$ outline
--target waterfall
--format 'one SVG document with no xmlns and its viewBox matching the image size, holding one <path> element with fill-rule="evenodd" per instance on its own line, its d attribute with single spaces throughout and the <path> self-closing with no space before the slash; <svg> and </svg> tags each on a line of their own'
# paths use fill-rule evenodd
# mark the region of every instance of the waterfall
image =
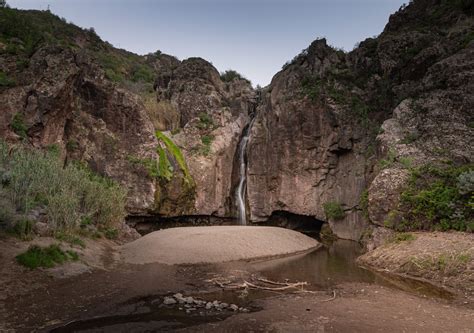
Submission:
<svg viewBox="0 0 474 333">
<path fill-rule="evenodd" d="M 240 225 L 247 225 L 246 197 L 247 181 L 247 148 L 250 132 L 253 123 L 253 119 L 248 126 L 244 130 L 242 138 L 239 147 L 239 181 L 238 185 L 236 189 L 236 202 L 238 210 L 238 217 Z"/>
</svg>

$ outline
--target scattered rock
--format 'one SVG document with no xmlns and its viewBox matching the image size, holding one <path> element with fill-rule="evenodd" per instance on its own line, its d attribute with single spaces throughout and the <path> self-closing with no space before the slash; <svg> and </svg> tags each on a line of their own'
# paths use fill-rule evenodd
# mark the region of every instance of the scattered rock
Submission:
<svg viewBox="0 0 474 333">
<path fill-rule="evenodd" d="M 163 301 L 163 304 L 168 305 L 172 305 L 177 303 L 177 301 L 172 297 L 165 297 Z"/>
</svg>

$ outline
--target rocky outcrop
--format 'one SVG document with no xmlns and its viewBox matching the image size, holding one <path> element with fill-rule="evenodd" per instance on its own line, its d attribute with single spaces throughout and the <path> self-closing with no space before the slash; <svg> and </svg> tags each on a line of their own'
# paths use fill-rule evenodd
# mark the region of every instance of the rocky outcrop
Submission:
<svg viewBox="0 0 474 333">
<path fill-rule="evenodd" d="M 160 101 L 167 100 L 180 115 L 180 125 L 183 129 L 167 133 L 178 145 L 184 153 L 189 170 L 195 184 L 195 195 L 192 207 L 187 211 L 187 215 L 193 214 L 223 216 L 233 216 L 234 212 L 231 206 L 233 160 L 243 129 L 248 123 L 255 104 L 255 93 L 248 81 L 237 78 L 229 82 L 222 81 L 219 73 L 210 63 L 200 58 L 191 58 L 182 62 L 176 67 L 165 72 L 164 76 L 158 76 L 155 85 Z M 183 215 L 182 212 L 167 212 L 166 216 Z"/>
<path fill-rule="evenodd" d="M 153 128 L 143 107 L 136 96 L 115 86 L 105 79 L 103 71 L 93 63 L 86 53 L 53 47 L 40 48 L 32 57 L 28 69 L 20 74 L 19 81 L 25 83 L 4 91 L 0 96 L 2 121 L 0 126 L 0 136 L 16 142 L 23 133 L 18 132 L 13 124 L 15 119 L 25 127 L 28 142 L 37 147 L 58 147 L 65 159 L 81 160 L 88 163 L 94 170 L 117 180 L 126 186 L 128 191 L 128 209 L 130 213 L 143 213 L 154 203 L 155 185 L 143 173 L 128 162 L 127 157 L 133 154 L 145 158 L 151 158 L 155 156 L 156 139 L 153 133 Z"/>
<path fill-rule="evenodd" d="M 250 218 L 256 222 L 267 219 L 276 210 L 312 216 L 329 221 L 334 232 L 341 238 L 358 239 L 370 222 L 383 226 L 391 213 L 398 207 L 401 193 L 407 185 L 410 169 L 423 164 L 450 161 L 455 164 L 472 163 L 474 132 L 472 128 L 473 90 L 473 58 L 474 46 L 470 32 L 473 28 L 472 6 L 436 0 L 417 0 L 392 15 L 383 33 L 378 38 L 369 38 L 348 55 L 327 46 L 325 39 L 314 42 L 276 75 L 267 90 L 251 133 L 249 148 L 248 187 Z M 336 203 L 345 210 L 345 218 L 335 220 L 325 214 L 323 207 L 327 202 Z"/>
<path fill-rule="evenodd" d="M 32 26 L 23 31 L 17 27 L 14 18 L 9 22 L 16 29 L 0 31 L 8 37 L 0 47 L 0 136 L 11 142 L 25 141 L 37 147 L 58 146 L 65 161 L 78 160 L 86 162 L 95 170 L 119 181 L 128 188 L 128 211 L 134 215 L 158 215 L 164 217 L 191 215 L 234 216 L 233 192 L 236 181 L 235 155 L 243 131 L 255 115 L 248 144 L 247 183 L 248 210 L 251 222 L 262 222 L 276 214 L 293 214 L 327 222 L 339 237 L 358 240 L 370 223 L 383 227 L 396 214 L 403 217 L 400 195 L 407 186 L 413 168 L 428 164 L 466 165 L 473 162 L 474 48 L 472 33 L 474 29 L 473 8 L 469 1 L 417 0 L 393 14 L 381 36 L 367 39 L 349 53 L 333 49 L 323 39 L 317 40 L 284 67 L 258 97 L 248 81 L 233 73 L 223 76 L 208 62 L 200 58 L 181 60 L 158 52 L 144 56 L 135 55 L 102 42 L 95 33 L 69 25 L 49 13 L 8 10 L 9 15 L 25 15 L 23 24 L 33 24 L 27 15 L 36 15 L 39 21 L 54 26 L 67 28 L 49 35 L 56 43 L 43 43 L 31 51 L 25 42 L 39 27 Z M 337 208 L 338 214 L 331 213 L 329 207 Z M 26 36 L 11 37 L 19 31 Z"/>
<path fill-rule="evenodd" d="M 133 215 L 158 215 L 162 216 L 207 215 L 228 216 L 232 214 L 230 204 L 233 158 L 242 130 L 249 121 L 249 112 L 253 111 L 254 93 L 249 81 L 238 78 L 224 83 L 218 71 L 208 62 L 199 58 L 192 58 L 182 61 L 161 52 L 140 56 L 115 48 L 103 41 L 91 30 L 84 30 L 66 23 L 48 12 L 5 9 L 6 20 L 0 31 L 8 46 L 0 50 L 0 102 L 1 111 L 0 136 L 13 143 L 22 141 L 36 147 L 58 149 L 65 163 L 75 160 L 85 162 L 95 171 L 122 183 L 128 190 L 127 211 Z M 26 41 L 47 34 L 32 50 L 27 49 Z M 162 132 L 157 139 L 156 129 Z M 23 21 L 26 27 L 18 26 Z"/>
<path fill-rule="evenodd" d="M 364 152 L 365 146 L 364 129 L 346 115 L 347 111 L 330 99 L 325 104 L 316 102 L 308 96 L 304 96 L 302 82 L 310 77 L 320 78 L 345 57 L 326 45 L 325 39 L 313 43 L 305 54 L 274 77 L 259 111 L 251 132 L 249 147 L 248 188 L 250 212 L 250 220 L 258 222 L 266 219 L 275 211 L 286 211 L 297 214 L 313 216 L 320 220 L 327 220 L 322 206 L 328 202 L 339 202 L 346 211 L 346 217 L 340 221 L 335 221 L 335 229 L 340 229 L 339 235 L 354 239 L 359 237 L 366 222 L 357 210 L 360 196 L 365 187 L 365 163 Z M 349 224 L 347 232 L 337 227 Z"/>
</svg>

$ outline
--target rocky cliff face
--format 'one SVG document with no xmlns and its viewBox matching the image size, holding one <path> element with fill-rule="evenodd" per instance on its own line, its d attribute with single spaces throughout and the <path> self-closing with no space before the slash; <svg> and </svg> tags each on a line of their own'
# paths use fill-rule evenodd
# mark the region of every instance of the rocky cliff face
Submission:
<svg viewBox="0 0 474 333">
<path fill-rule="evenodd" d="M 393 15 L 383 33 L 375 39 L 368 39 L 347 55 L 328 46 L 325 40 L 316 41 L 275 76 L 268 88 L 251 133 L 249 148 L 248 187 L 251 219 L 256 222 L 264 220 L 277 211 L 287 211 L 329 221 L 335 233 L 342 238 L 359 239 L 370 222 L 387 226 L 387 221 L 399 205 L 401 192 L 407 187 L 409 175 L 417 165 L 447 161 L 456 164 L 472 164 L 474 132 L 472 128 L 473 88 L 473 29 L 472 4 L 458 2 L 419 0 Z"/>
<path fill-rule="evenodd" d="M 65 159 L 83 160 L 100 173 L 118 180 L 127 186 L 129 193 L 128 209 L 132 214 L 146 211 L 147 207 L 153 204 L 155 185 L 147 180 L 142 173 L 127 162 L 127 156 L 132 153 L 144 157 L 152 157 L 157 143 L 152 126 L 145 111 L 137 97 L 127 91 L 117 88 L 104 78 L 103 72 L 88 57 L 86 53 L 72 51 L 60 48 L 46 46 L 36 51 L 29 61 L 29 68 L 17 74 L 18 85 L 4 90 L 0 93 L 1 116 L 0 135 L 10 141 L 15 142 L 25 139 L 35 147 L 59 148 Z M 12 58 L 3 58 L 2 69 L 11 65 Z"/>
<path fill-rule="evenodd" d="M 40 148 L 59 149 L 65 162 L 73 160 L 86 162 L 93 170 L 119 181 L 128 189 L 128 212 L 133 215 L 147 215 L 176 216 L 193 214 L 227 216 L 231 214 L 229 204 L 233 156 L 243 127 L 248 123 L 248 111 L 253 109 L 254 95 L 250 82 L 239 78 L 224 82 L 215 68 L 208 62 L 197 57 L 182 61 L 159 52 L 142 57 L 117 49 L 99 39 L 93 31 L 84 30 L 69 24 L 48 12 L 2 9 L 0 36 L 0 136 L 11 143 L 22 142 Z"/>
<path fill-rule="evenodd" d="M 173 216 L 194 215 L 235 216 L 232 199 L 236 179 L 235 155 L 243 130 L 255 114 L 248 147 L 248 204 L 251 222 L 262 222 L 272 216 L 299 215 L 328 222 L 339 237 L 358 240 L 371 225 L 401 230 L 437 226 L 467 230 L 473 218 L 468 208 L 469 189 L 456 190 L 457 177 L 472 171 L 474 134 L 472 109 L 474 105 L 474 26 L 472 1 L 417 0 L 394 14 L 380 36 L 367 39 L 351 52 L 345 53 L 328 46 L 324 39 L 317 40 L 285 66 L 264 90 L 257 106 L 257 97 L 249 82 L 235 74 L 223 76 L 207 61 L 196 57 L 182 61 L 159 52 L 143 56 L 116 49 L 99 39 L 96 34 L 67 24 L 48 12 L 3 10 L 0 20 L 0 136 L 11 142 L 26 142 L 36 147 L 59 148 L 65 161 L 76 160 L 88 163 L 94 170 L 118 180 L 129 189 L 128 208 L 131 215 Z M 440 195 L 428 214 L 422 215 L 419 208 L 425 204 L 416 191 L 416 185 L 423 195 Z M 450 190 L 447 200 L 432 185 L 440 182 Z M 419 171 L 429 166 L 425 174 Z"/>
<path fill-rule="evenodd" d="M 304 91 L 303 82 L 307 81 L 316 94 L 320 94 L 317 81 L 337 65 L 343 63 L 345 55 L 338 52 L 327 46 L 325 40 L 314 41 L 305 54 L 299 57 L 285 69 L 274 77 L 266 95 L 251 132 L 249 147 L 248 188 L 251 220 L 256 221 L 266 220 L 274 211 L 285 211 L 297 214 L 315 217 L 320 220 L 326 221 L 323 204 L 329 202 L 339 202 L 346 211 L 345 218 L 333 225 L 336 231 L 341 224 L 348 226 L 338 234 L 346 238 L 358 238 L 365 222 L 357 208 L 359 200 L 366 183 L 365 175 L 366 161 L 364 154 L 367 143 L 366 130 L 344 105 L 338 105 L 333 99 L 317 100 L 320 96 L 307 96 Z"/>
<path fill-rule="evenodd" d="M 158 92 L 158 97 L 161 102 L 169 102 L 172 108 L 180 115 L 179 130 L 167 133 L 182 149 L 191 175 L 196 186 L 193 202 L 188 211 L 184 212 L 165 211 L 166 215 L 200 215 L 233 216 L 233 209 L 230 204 L 232 185 L 231 181 L 233 166 L 233 160 L 243 128 L 249 123 L 249 115 L 253 110 L 256 102 L 255 93 L 248 81 L 238 78 L 233 79 L 228 82 L 222 81 L 218 71 L 208 62 L 200 58 L 191 58 L 184 61 L 174 68 L 164 72 L 156 81 L 155 87 Z"/>
</svg>

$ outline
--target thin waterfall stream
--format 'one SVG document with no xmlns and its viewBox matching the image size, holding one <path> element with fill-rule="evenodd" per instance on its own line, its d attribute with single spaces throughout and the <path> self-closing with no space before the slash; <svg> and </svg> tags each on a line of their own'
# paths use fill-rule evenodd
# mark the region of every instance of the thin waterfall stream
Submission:
<svg viewBox="0 0 474 333">
<path fill-rule="evenodd" d="M 238 212 L 238 219 L 240 225 L 246 225 L 247 223 L 246 195 L 247 189 L 247 149 L 250 133 L 251 128 L 253 124 L 255 117 L 250 123 L 244 130 L 243 135 L 241 141 L 239 145 L 239 182 L 235 192 L 236 197 L 236 201 Z"/>
</svg>

